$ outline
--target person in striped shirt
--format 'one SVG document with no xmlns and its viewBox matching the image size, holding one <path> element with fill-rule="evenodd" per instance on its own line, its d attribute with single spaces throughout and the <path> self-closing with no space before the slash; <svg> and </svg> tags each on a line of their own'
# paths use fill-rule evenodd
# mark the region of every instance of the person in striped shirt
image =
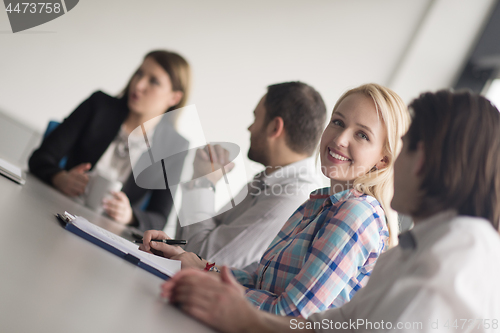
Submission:
<svg viewBox="0 0 500 333">
<path fill-rule="evenodd" d="M 349 301 L 358 290 L 365 286 L 378 257 L 389 246 L 394 245 L 398 233 L 397 216 L 389 207 L 393 189 L 393 164 L 401 145 L 401 138 L 409 125 L 410 119 L 406 106 L 397 94 L 389 89 L 376 84 L 366 84 L 348 91 L 339 99 L 333 110 L 332 117 L 322 136 L 319 153 L 323 174 L 330 179 L 330 187 L 317 190 L 310 195 L 310 199 L 298 208 L 285 224 L 266 251 L 255 271 L 231 269 L 244 291 L 247 299 L 259 309 L 275 314 L 307 317 L 311 314 L 341 305 Z M 142 250 L 151 251 L 151 247 L 167 258 L 182 260 L 182 268 L 191 267 L 218 271 L 217 267 L 193 253 L 184 252 L 182 248 L 149 241 L 164 234 L 149 230 L 144 236 Z"/>
</svg>

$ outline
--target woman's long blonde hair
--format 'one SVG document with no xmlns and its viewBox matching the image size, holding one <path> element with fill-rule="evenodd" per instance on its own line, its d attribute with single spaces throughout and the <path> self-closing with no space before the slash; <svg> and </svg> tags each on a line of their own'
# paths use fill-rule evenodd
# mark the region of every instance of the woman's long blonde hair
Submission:
<svg viewBox="0 0 500 333">
<path fill-rule="evenodd" d="M 385 212 L 389 234 L 389 247 L 397 245 L 398 241 L 399 226 L 397 213 L 390 206 L 394 191 L 393 184 L 393 169 L 395 160 L 401 149 L 402 145 L 401 137 L 405 134 L 410 124 L 411 120 L 407 107 L 400 97 L 392 90 L 377 84 L 369 83 L 347 91 L 339 99 L 334 106 L 333 113 L 337 111 L 338 107 L 343 100 L 348 96 L 356 93 L 360 93 L 370 98 L 374 101 L 377 112 L 382 119 L 387 132 L 387 137 L 385 141 L 383 155 L 387 157 L 387 164 L 385 168 L 378 170 L 372 170 L 364 175 L 359 177 L 354 181 L 353 188 L 362 193 L 375 197 L 381 204 Z"/>
</svg>

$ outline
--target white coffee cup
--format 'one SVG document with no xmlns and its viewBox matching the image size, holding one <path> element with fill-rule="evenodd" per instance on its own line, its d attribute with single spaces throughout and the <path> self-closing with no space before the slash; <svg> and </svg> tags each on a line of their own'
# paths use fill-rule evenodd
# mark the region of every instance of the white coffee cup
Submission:
<svg viewBox="0 0 500 333">
<path fill-rule="evenodd" d="M 102 201 L 105 197 L 109 196 L 112 191 L 116 192 L 120 191 L 123 185 L 120 181 L 112 180 L 97 173 L 90 177 L 86 190 L 85 201 L 86 206 L 96 211 L 102 211 Z"/>
</svg>

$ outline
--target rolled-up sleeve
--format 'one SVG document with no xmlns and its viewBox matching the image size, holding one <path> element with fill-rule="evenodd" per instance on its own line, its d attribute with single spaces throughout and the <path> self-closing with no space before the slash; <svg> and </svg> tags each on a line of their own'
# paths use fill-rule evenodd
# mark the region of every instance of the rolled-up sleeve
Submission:
<svg viewBox="0 0 500 333">
<path fill-rule="evenodd" d="M 232 268 L 231 270 L 233 274 L 239 283 L 248 288 L 254 288 L 256 283 L 257 278 L 258 276 L 256 272 L 251 273 L 244 270 Z"/>
</svg>

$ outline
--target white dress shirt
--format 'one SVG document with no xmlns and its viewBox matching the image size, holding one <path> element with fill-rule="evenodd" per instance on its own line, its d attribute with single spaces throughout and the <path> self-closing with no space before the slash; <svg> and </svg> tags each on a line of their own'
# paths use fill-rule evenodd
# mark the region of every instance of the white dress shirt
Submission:
<svg viewBox="0 0 500 333">
<path fill-rule="evenodd" d="M 136 135 L 128 133 L 124 128 L 124 125 L 122 125 L 117 135 L 100 158 L 94 168 L 95 172 L 111 180 L 117 180 L 125 184 L 129 177 L 132 171 L 132 165 L 134 165 L 143 152 L 145 147 L 143 135 Z M 154 128 L 150 133 L 151 136 L 154 132 Z"/>
<path fill-rule="evenodd" d="M 458 216 L 452 211 L 445 211 L 418 223 L 411 231 L 400 235 L 400 245 L 381 255 L 366 286 L 355 295 L 350 302 L 339 308 L 329 310 L 311 315 L 309 319 L 317 332 L 327 332 L 343 326 L 345 332 L 500 332 L 500 238 L 498 233 L 487 220 L 465 216 Z"/>
<path fill-rule="evenodd" d="M 248 183 L 248 194 L 244 200 L 235 207 L 217 216 L 214 209 L 215 195 L 211 189 L 201 188 L 183 192 L 183 202 L 196 202 L 195 208 L 183 210 L 193 215 L 193 220 L 198 219 L 203 221 L 183 227 L 178 227 L 177 238 L 189 240 L 184 250 L 196 253 L 209 261 L 222 265 L 238 268 L 243 268 L 251 264 L 258 262 L 269 245 L 286 221 L 301 204 L 308 199 L 310 192 L 322 186 L 321 177 L 315 166 L 314 158 L 310 157 L 277 170 L 266 176 L 263 172 L 256 175 L 252 182 Z M 237 196 L 245 195 L 246 191 L 242 190 Z M 187 194 L 189 199 L 185 198 Z"/>
</svg>

